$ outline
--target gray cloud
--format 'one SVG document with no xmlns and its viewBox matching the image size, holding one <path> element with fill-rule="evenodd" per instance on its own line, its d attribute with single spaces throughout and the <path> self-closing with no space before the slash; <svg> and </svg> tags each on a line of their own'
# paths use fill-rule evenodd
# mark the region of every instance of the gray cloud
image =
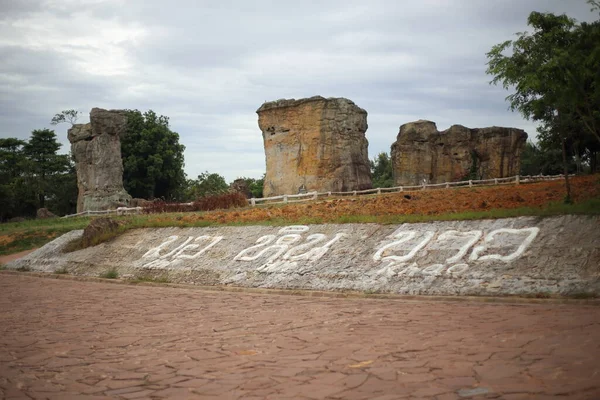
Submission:
<svg viewBox="0 0 600 400">
<path fill-rule="evenodd" d="M 565 13 L 582 21 L 594 18 L 584 0 L 507 0 L 490 2 L 475 0 L 430 0 L 403 2 L 386 0 L 360 1 L 224 1 L 218 2 L 183 0 L 170 3 L 156 0 L 70 0 L 0 1 L 0 135 L 27 138 L 33 129 L 48 127 L 52 114 L 71 107 L 86 112 L 93 107 L 151 109 L 170 117 L 172 127 L 186 146 L 186 171 L 192 178 L 205 170 L 221 173 L 230 181 L 239 176 L 260 176 L 264 170 L 264 154 L 255 111 L 264 101 L 320 95 L 348 97 L 369 112 L 369 156 L 388 150 L 402 123 L 421 118 L 435 120 L 441 130 L 457 123 L 472 127 L 496 125 L 522 127 L 533 137 L 536 126 L 507 110 L 506 91 L 488 84 L 485 53 L 495 44 L 513 37 L 514 32 L 526 30 L 526 19 L 531 10 Z M 65 125 L 56 128 L 62 142 L 67 145 Z"/>
</svg>

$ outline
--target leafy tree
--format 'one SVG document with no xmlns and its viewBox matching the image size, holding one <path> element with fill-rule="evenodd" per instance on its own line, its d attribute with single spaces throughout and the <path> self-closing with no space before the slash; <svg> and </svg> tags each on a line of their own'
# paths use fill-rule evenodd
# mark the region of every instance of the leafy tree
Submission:
<svg viewBox="0 0 600 400">
<path fill-rule="evenodd" d="M 207 171 L 200 174 L 196 180 L 188 180 L 186 192 L 186 198 L 190 200 L 211 195 L 216 195 L 229 191 L 229 186 L 226 182 L 224 177 L 216 173 L 210 173 Z"/>
<path fill-rule="evenodd" d="M 14 138 L 0 138 L 0 220 L 5 220 L 14 216 L 20 215 L 20 213 L 23 203 L 17 194 L 20 185 L 18 183 L 23 174 L 27 161 L 23 153 L 23 147 L 27 142 Z"/>
<path fill-rule="evenodd" d="M 124 188 L 134 197 L 151 199 L 155 198 L 162 198 L 170 200 L 179 200 L 183 199 L 186 183 L 184 170 L 184 153 L 185 146 L 179 144 L 179 134 L 169 129 L 169 119 L 165 116 L 159 116 L 151 110 L 143 113 L 137 110 L 129 110 L 128 115 L 127 133 L 121 138 L 121 147 L 124 170 Z"/>
<path fill-rule="evenodd" d="M 79 116 L 79 112 L 75 110 L 71 109 L 69 110 L 64 110 L 59 113 L 55 114 L 51 121 L 51 124 L 54 125 L 67 122 L 73 125 L 75 124 Z"/>
<path fill-rule="evenodd" d="M 570 189 L 568 177 L 569 161 L 568 151 L 569 143 L 574 142 L 573 133 L 590 135 L 600 141 L 599 129 L 600 125 L 600 68 L 600 20 L 590 24 L 584 23 L 578 24 L 575 20 L 565 15 L 556 15 L 549 13 L 532 12 L 529 16 L 528 23 L 534 29 L 532 33 L 519 33 L 517 40 L 505 42 L 495 45 L 487 55 L 489 59 L 487 73 L 494 76 L 491 83 L 496 84 L 501 83 L 505 89 L 514 89 L 514 93 L 507 97 L 511 110 L 518 110 L 524 117 L 543 123 L 541 133 L 545 134 L 547 143 L 559 144 L 562 151 L 563 165 L 567 194 L 566 201 L 570 201 Z M 596 9 L 599 4 L 595 1 L 587 1 Z M 512 54 L 506 55 L 510 50 Z"/>
<path fill-rule="evenodd" d="M 68 172 L 69 166 L 69 156 L 56 154 L 61 146 L 57 139 L 54 131 L 47 129 L 34 130 L 29 140 L 23 147 L 24 154 L 28 162 L 27 169 L 30 182 L 37 195 L 38 201 L 38 208 L 46 207 L 45 203 L 48 193 L 55 183 L 57 176 Z"/>
<path fill-rule="evenodd" d="M 521 166 L 520 175 L 556 175 L 563 172 L 562 157 L 562 152 L 560 149 L 552 148 L 546 148 L 542 145 L 537 145 L 528 140 L 521 155 Z M 569 166 L 569 171 L 574 171 L 574 166 L 572 162 Z"/>
<path fill-rule="evenodd" d="M 263 175 L 260 179 L 248 178 L 246 179 L 248 183 L 249 188 L 253 198 L 261 198 L 263 197 L 263 193 L 264 183 L 265 174 L 263 174 Z"/>
<path fill-rule="evenodd" d="M 393 177 L 392 164 L 390 156 L 386 152 L 381 152 L 372 160 L 370 160 L 370 165 L 372 177 L 373 187 L 378 187 L 382 188 L 389 187 L 393 187 L 394 183 Z"/>
<path fill-rule="evenodd" d="M 73 165 L 68 156 L 56 154 L 60 146 L 53 131 L 46 129 L 42 130 L 34 130 L 28 142 L 13 138 L 0 139 L 0 220 L 6 220 L 16 216 L 27 217 L 35 217 L 37 208 L 46 207 L 56 214 L 72 213 L 76 205 L 77 191 L 76 176 Z"/>
<path fill-rule="evenodd" d="M 0 178 L 2 182 L 7 182 L 21 175 L 26 161 L 23 152 L 23 148 L 26 144 L 25 141 L 14 138 L 0 138 Z"/>
<path fill-rule="evenodd" d="M 54 175 L 52 179 L 52 184 L 47 191 L 47 208 L 57 215 L 64 215 L 76 213 L 78 193 L 77 177 L 75 165 L 71 158 L 67 156 L 67 163 L 64 172 Z"/>
<path fill-rule="evenodd" d="M 230 188 L 239 180 L 243 180 L 248 189 L 250 193 L 245 194 L 253 198 L 263 198 L 263 190 L 265 173 L 263 176 L 259 179 L 244 177 L 240 177 L 230 184 Z"/>
</svg>

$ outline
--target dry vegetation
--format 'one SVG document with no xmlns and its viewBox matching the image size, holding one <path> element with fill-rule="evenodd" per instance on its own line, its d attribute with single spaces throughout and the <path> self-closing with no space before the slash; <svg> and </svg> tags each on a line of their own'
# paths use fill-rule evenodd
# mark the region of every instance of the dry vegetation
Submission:
<svg viewBox="0 0 600 400">
<path fill-rule="evenodd" d="M 523 208 L 534 209 L 542 209 L 552 203 L 561 203 L 564 197 L 564 182 L 560 180 L 529 184 L 470 188 L 427 190 L 404 192 L 375 196 L 335 198 L 321 201 L 296 204 L 250 208 L 238 210 L 216 211 L 208 213 L 194 213 L 184 214 L 179 217 L 177 225 L 184 223 L 193 224 L 202 221 L 218 224 L 239 223 L 258 223 L 274 220 L 283 220 L 288 222 L 314 220 L 318 222 L 343 222 L 350 217 L 368 217 L 377 222 L 393 222 L 396 216 L 446 216 L 442 219 L 453 219 L 446 214 L 474 213 L 496 210 L 507 210 Z M 573 197 L 576 204 L 589 200 L 600 198 L 600 178 L 596 175 L 576 177 L 572 180 Z M 172 216 L 164 214 L 150 216 L 155 221 L 167 222 Z"/>
</svg>

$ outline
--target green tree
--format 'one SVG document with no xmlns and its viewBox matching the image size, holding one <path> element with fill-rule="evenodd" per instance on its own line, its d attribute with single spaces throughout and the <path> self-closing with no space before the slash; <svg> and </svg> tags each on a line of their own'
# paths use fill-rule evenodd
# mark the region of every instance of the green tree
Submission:
<svg viewBox="0 0 600 400">
<path fill-rule="evenodd" d="M 23 153 L 23 148 L 26 144 L 25 141 L 14 138 L 0 138 L 0 178 L 2 182 L 7 182 L 17 177 L 22 175 L 25 163 L 25 157 Z"/>
<path fill-rule="evenodd" d="M 129 110 L 127 132 L 121 139 L 121 147 L 124 170 L 124 188 L 134 197 L 151 199 L 156 198 L 163 198 L 169 200 L 179 200 L 183 199 L 186 183 L 184 170 L 184 146 L 179 143 L 179 134 L 169 129 L 169 119 L 165 116 L 159 116 L 151 110 L 143 113 L 137 110 Z"/>
<path fill-rule="evenodd" d="M 71 157 L 67 157 L 65 170 L 62 172 L 54 175 L 52 179 L 52 185 L 48 188 L 47 195 L 47 208 L 57 215 L 64 215 L 76 213 L 78 192 L 77 181 L 77 176 L 74 162 Z"/>
<path fill-rule="evenodd" d="M 563 172 L 562 157 L 562 150 L 551 147 L 549 148 L 544 148 L 544 146 L 528 141 L 525 146 L 521 155 L 521 164 L 520 175 L 556 175 Z M 572 162 L 569 166 L 569 171 L 574 171 L 574 166 Z"/>
<path fill-rule="evenodd" d="M 53 131 L 46 129 L 42 130 L 34 130 L 28 142 L 13 138 L 0 139 L 0 220 L 6 220 L 15 217 L 35 217 L 37 208 L 46 207 L 56 214 L 72 213 L 75 209 L 77 194 L 76 174 L 69 156 L 56 154 L 60 146 Z"/>
<path fill-rule="evenodd" d="M 569 155 L 567 151 L 570 142 L 574 142 L 573 136 L 574 132 L 591 135 L 600 141 L 598 132 L 600 117 L 598 106 L 600 98 L 600 20 L 590 24 L 584 23 L 578 24 L 575 20 L 565 15 L 556 15 L 549 13 L 532 12 L 529 16 L 528 23 L 534 30 L 530 33 L 520 33 L 515 41 L 508 41 L 495 45 L 487 55 L 489 59 L 487 73 L 494 76 L 492 84 L 502 84 L 505 89 L 515 91 L 507 97 L 511 109 L 519 111 L 524 117 L 540 122 L 548 143 L 559 144 L 562 150 L 563 166 L 567 193 L 566 202 L 571 200 L 568 176 Z M 597 7 L 597 1 L 588 1 L 592 6 Z"/>
<path fill-rule="evenodd" d="M 0 221 L 2 221 L 20 215 L 23 207 L 23 201 L 19 197 L 18 192 L 23 186 L 19 184 L 27 164 L 27 161 L 23 153 L 23 147 L 27 142 L 14 138 L 0 138 Z"/>
<path fill-rule="evenodd" d="M 393 187 L 394 183 L 391 159 L 388 154 L 389 153 L 381 152 L 372 160 L 370 160 L 370 164 L 373 186 L 373 187 L 378 188 Z"/>
<path fill-rule="evenodd" d="M 51 125 L 56 125 L 62 123 L 69 123 L 73 126 L 75 124 L 79 116 L 79 112 L 75 110 L 71 109 L 69 110 L 64 110 L 59 113 L 55 114 L 51 121 Z"/>
<path fill-rule="evenodd" d="M 200 197 L 220 194 L 228 191 L 229 187 L 224 177 L 216 173 L 210 173 L 207 171 L 200 174 L 196 180 L 188 180 L 187 188 L 185 197 L 189 200 L 193 200 Z"/>
<path fill-rule="evenodd" d="M 265 173 L 263 176 L 259 179 L 244 177 L 237 178 L 235 181 L 230 184 L 230 188 L 237 180 L 243 180 L 245 183 L 249 191 L 252 198 L 263 198 L 263 190 Z"/>
<path fill-rule="evenodd" d="M 263 193 L 264 183 L 265 174 L 263 174 L 263 175 L 260 179 L 248 178 L 247 179 L 248 185 L 253 198 L 261 198 L 263 197 Z"/>
<path fill-rule="evenodd" d="M 69 172 L 69 156 L 56 154 L 62 145 L 57 140 L 55 132 L 48 129 L 34 130 L 29 140 L 23 147 L 23 152 L 27 160 L 27 165 L 26 169 L 31 187 L 35 190 L 38 200 L 37 207 L 40 208 L 46 207 L 46 199 L 48 194 L 52 192 L 58 176 Z"/>
</svg>

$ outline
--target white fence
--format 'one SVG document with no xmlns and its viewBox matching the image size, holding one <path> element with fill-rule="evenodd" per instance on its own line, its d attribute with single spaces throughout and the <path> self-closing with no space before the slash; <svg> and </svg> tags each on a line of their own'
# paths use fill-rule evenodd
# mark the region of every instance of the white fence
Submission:
<svg viewBox="0 0 600 400">
<path fill-rule="evenodd" d="M 121 215 L 136 214 L 140 214 L 144 211 L 142 207 L 120 207 L 113 210 L 103 210 L 93 211 L 89 210 L 74 214 L 68 215 L 63 216 L 62 218 L 66 218 L 86 216 L 112 215 Z"/>
<path fill-rule="evenodd" d="M 381 195 L 379 194 L 387 193 L 433 189 L 446 189 L 456 187 L 465 187 L 499 185 L 530 183 L 542 181 L 563 179 L 565 175 L 560 175 L 546 176 L 542 175 L 536 176 L 521 176 L 517 175 L 512 177 L 488 179 L 484 180 L 473 180 L 454 182 L 448 182 L 436 184 L 429 184 L 425 182 L 421 185 L 407 186 L 401 186 L 386 188 L 377 188 L 358 191 L 338 192 L 309 192 L 301 194 L 275 196 L 264 198 L 255 198 L 249 199 L 250 205 L 255 206 L 261 203 L 270 204 L 292 203 L 316 200 L 320 198 L 334 196 Z"/>
<path fill-rule="evenodd" d="M 484 180 L 473 180 L 454 182 L 450 182 L 435 184 L 429 184 L 425 182 L 421 185 L 405 186 L 401 186 L 386 188 L 377 188 L 358 191 L 338 192 L 318 192 L 314 191 L 305 193 L 284 195 L 262 198 L 252 198 L 248 200 L 249 204 L 254 207 L 263 204 L 285 204 L 312 201 L 322 198 L 338 196 L 378 195 L 387 193 L 433 189 L 447 189 L 455 187 L 464 187 L 487 186 L 531 183 L 543 181 L 564 179 L 564 175 L 560 175 L 546 176 L 542 175 L 532 176 L 521 176 L 517 175 L 512 177 L 488 179 Z M 62 217 L 66 218 L 82 216 L 109 215 L 113 214 L 117 215 L 140 214 L 143 212 L 143 207 L 120 207 L 114 210 L 92 211 L 86 211 Z M 182 205 L 193 205 L 193 203 L 182 203 Z"/>
</svg>

